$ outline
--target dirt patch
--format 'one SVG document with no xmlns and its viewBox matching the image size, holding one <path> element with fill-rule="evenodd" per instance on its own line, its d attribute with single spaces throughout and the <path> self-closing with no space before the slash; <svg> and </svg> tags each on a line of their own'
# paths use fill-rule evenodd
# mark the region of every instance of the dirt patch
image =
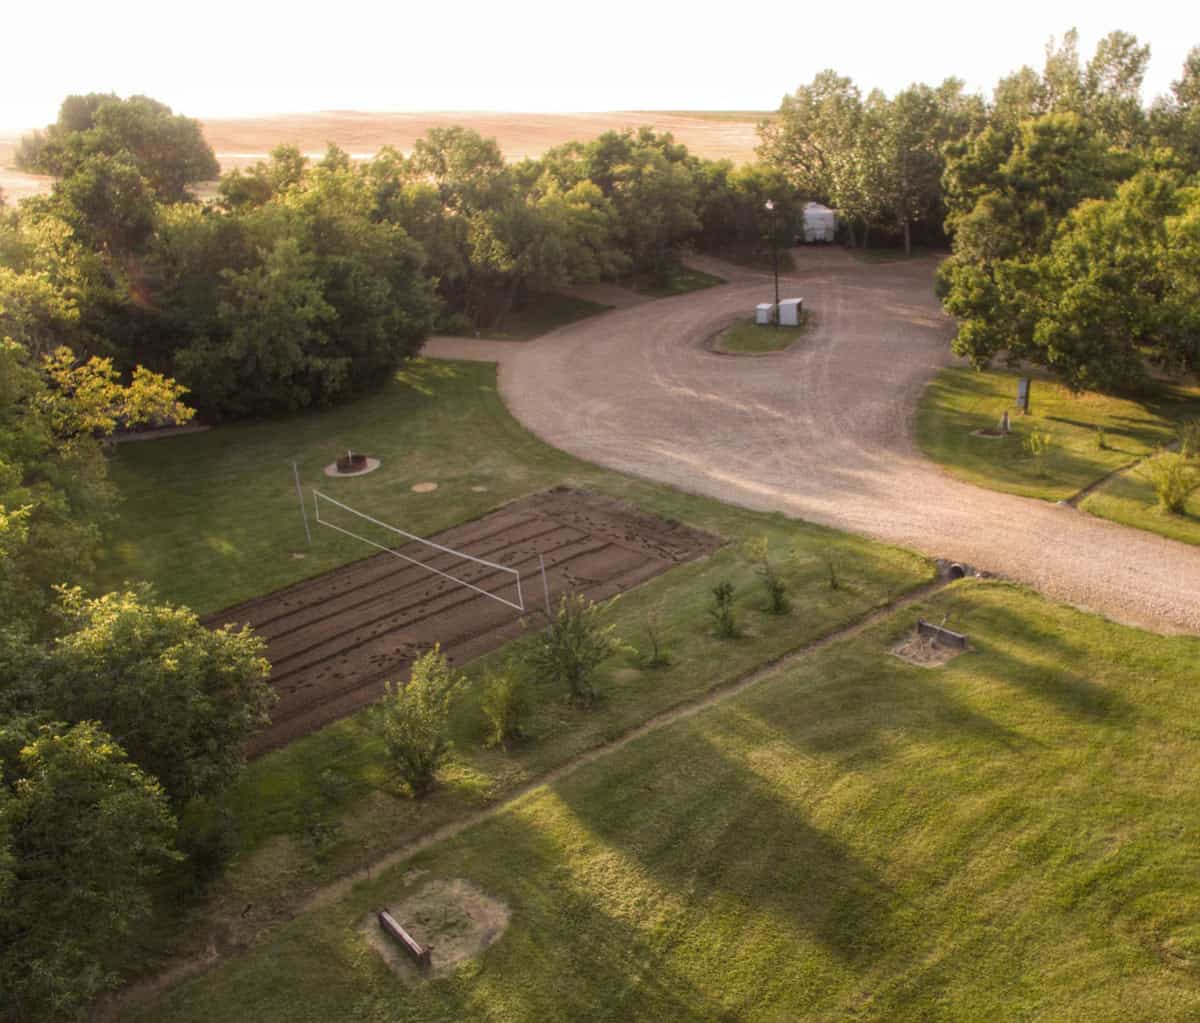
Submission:
<svg viewBox="0 0 1200 1023">
<path fill-rule="evenodd" d="M 438 483 L 430 481 L 415 483 L 410 489 L 416 493 L 430 493 L 438 490 Z"/>
<path fill-rule="evenodd" d="M 965 652 L 963 648 L 953 647 L 939 643 L 932 638 L 918 635 L 912 635 L 890 650 L 891 654 L 910 664 L 920 667 L 931 668 L 943 666 Z"/>
<path fill-rule="evenodd" d="M 511 914 L 506 904 L 487 895 L 468 880 L 454 879 L 447 881 L 432 881 L 404 899 L 384 907 L 417 942 L 431 950 L 431 976 L 443 976 L 453 971 L 459 963 L 479 955 L 502 935 L 508 925 Z M 393 971 L 407 981 L 415 982 L 424 978 L 407 954 L 380 927 L 374 911 L 360 922 L 359 931 Z"/>
<path fill-rule="evenodd" d="M 279 696 L 270 726 L 253 739 L 247 750 L 252 756 L 284 744 L 373 702 L 383 691 L 385 680 L 406 678 L 411 661 L 438 642 L 452 664 L 462 664 L 522 634 L 522 617 L 538 618 L 545 603 L 539 570 L 543 559 L 551 603 L 572 590 L 599 601 L 628 590 L 674 566 L 708 554 L 721 545 L 718 536 L 649 516 L 615 499 L 562 488 L 518 500 L 490 514 L 432 537 L 435 542 L 519 571 L 526 614 L 428 570 L 425 566 L 450 573 L 484 591 L 520 603 L 513 574 L 415 544 L 396 549 L 417 564 L 383 553 L 212 616 L 208 624 L 249 624 L 266 640 L 273 684 Z"/>
</svg>

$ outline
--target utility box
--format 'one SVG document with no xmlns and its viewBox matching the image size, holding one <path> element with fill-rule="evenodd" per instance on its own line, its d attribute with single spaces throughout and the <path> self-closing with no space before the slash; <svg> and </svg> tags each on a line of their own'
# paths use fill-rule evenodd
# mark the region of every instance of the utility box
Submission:
<svg viewBox="0 0 1200 1023">
<path fill-rule="evenodd" d="M 760 303 L 756 305 L 755 318 L 756 325 L 771 325 L 774 321 L 774 317 L 775 307 L 773 303 Z"/>
<path fill-rule="evenodd" d="M 796 326 L 800 325 L 803 306 L 803 298 L 791 298 L 782 300 L 779 305 L 779 324 L 786 326 Z"/>
</svg>

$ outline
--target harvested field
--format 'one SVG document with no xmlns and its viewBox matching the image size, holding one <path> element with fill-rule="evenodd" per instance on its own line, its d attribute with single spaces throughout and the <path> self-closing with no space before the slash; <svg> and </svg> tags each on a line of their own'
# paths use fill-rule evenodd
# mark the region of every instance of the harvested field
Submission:
<svg viewBox="0 0 1200 1023">
<path fill-rule="evenodd" d="M 304 152 L 321 154 L 330 142 L 359 157 L 372 155 L 385 144 L 407 153 L 430 128 L 459 125 L 496 139 L 506 159 L 512 161 L 539 157 L 548 149 L 572 140 L 587 141 L 607 131 L 646 126 L 669 132 L 699 157 L 751 162 L 758 142 L 757 121 L 773 116 L 769 113 L 731 113 L 719 116 L 700 112 L 519 113 L 461 112 L 413 112 L 379 113 L 355 111 L 325 111 L 271 116 L 204 120 L 202 130 L 225 170 L 251 164 L 281 143 L 295 145 Z"/>
<path fill-rule="evenodd" d="M 518 611 L 385 552 L 212 616 L 208 624 L 248 623 L 266 640 L 278 699 L 271 725 L 252 740 L 251 756 L 279 746 L 360 708 L 380 696 L 386 681 L 404 677 L 413 659 L 438 642 L 451 662 L 459 665 L 518 636 L 523 631 Z M 520 571 L 528 619 L 544 608 L 538 555 L 544 558 L 551 601 L 573 590 L 601 600 L 631 588 L 676 565 L 710 553 L 720 545 L 719 537 L 646 515 L 614 499 L 562 488 L 513 502 L 488 515 L 429 538 L 439 543 Z M 515 589 L 511 575 L 412 543 L 397 550 L 425 565 L 449 571 L 483 589 L 513 600 Z"/>
</svg>

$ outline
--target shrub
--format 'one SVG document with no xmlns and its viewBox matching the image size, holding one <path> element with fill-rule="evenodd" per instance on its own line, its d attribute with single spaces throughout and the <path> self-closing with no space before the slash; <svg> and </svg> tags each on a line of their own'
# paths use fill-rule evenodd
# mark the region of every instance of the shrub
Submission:
<svg viewBox="0 0 1200 1023">
<path fill-rule="evenodd" d="M 1188 497 L 1200 484 L 1200 470 L 1190 465 L 1183 455 L 1167 453 L 1162 453 L 1143 464 L 1138 472 L 1150 482 L 1156 493 L 1159 507 L 1170 514 L 1179 514 L 1183 512 Z"/>
<path fill-rule="evenodd" d="M 1190 419 L 1179 424 L 1177 432 L 1180 448 L 1180 454 L 1184 457 L 1190 459 L 1200 458 L 1200 419 Z"/>
<path fill-rule="evenodd" d="M 525 738 L 525 726 L 533 705 L 528 680 L 511 658 L 500 672 L 489 674 L 484 688 L 481 707 L 488 723 L 489 729 L 485 744 L 490 747 L 498 745 L 503 746 L 509 741 Z"/>
<path fill-rule="evenodd" d="M 713 587 L 713 602 L 708 610 L 709 616 L 713 619 L 716 633 L 719 638 L 730 639 L 740 637 L 741 629 L 734 612 L 733 602 L 734 596 L 734 587 L 726 580 Z"/>
<path fill-rule="evenodd" d="M 397 774 L 417 799 L 424 798 L 433 788 L 437 772 L 450 754 L 449 713 L 455 692 L 462 683 L 462 676 L 451 669 L 439 646 L 435 647 L 414 662 L 409 683 L 403 687 L 389 682 L 380 704 L 383 736 Z"/>
<path fill-rule="evenodd" d="M 545 630 L 539 633 L 529 655 L 529 664 L 539 675 L 567 687 L 572 701 L 585 705 L 594 701 L 597 695 L 592 682 L 597 666 L 622 646 L 614 635 L 614 626 L 600 626 L 597 617 L 598 607 L 580 593 L 562 596 Z"/>
<path fill-rule="evenodd" d="M 764 535 L 751 540 L 747 545 L 748 556 L 756 572 L 762 580 L 768 599 L 767 610 L 773 614 L 780 615 L 788 613 L 792 607 L 786 586 L 777 574 L 775 567 L 770 558 L 768 537 Z"/>
<path fill-rule="evenodd" d="M 1024 448 L 1034 461 L 1038 476 L 1046 476 L 1045 465 L 1047 456 L 1053 447 L 1053 437 L 1049 433 L 1038 428 L 1034 427 L 1024 440 Z"/>
<path fill-rule="evenodd" d="M 837 564 L 835 560 L 830 554 L 825 557 L 828 579 L 828 586 L 830 590 L 839 590 L 841 586 L 840 578 L 838 573 Z"/>
<path fill-rule="evenodd" d="M 647 610 L 645 622 L 645 628 L 649 644 L 648 649 L 641 654 L 641 662 L 646 668 L 653 669 L 668 667 L 672 662 L 672 657 L 662 646 L 662 610 L 660 605 L 654 605 Z"/>
</svg>

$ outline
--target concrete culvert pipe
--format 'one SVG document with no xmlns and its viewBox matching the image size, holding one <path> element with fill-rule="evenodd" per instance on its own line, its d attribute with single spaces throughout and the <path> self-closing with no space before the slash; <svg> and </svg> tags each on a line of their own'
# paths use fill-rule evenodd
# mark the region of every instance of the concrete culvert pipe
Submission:
<svg viewBox="0 0 1200 1023">
<path fill-rule="evenodd" d="M 957 563 L 952 563 L 949 568 L 947 575 L 950 580 L 955 580 L 964 578 L 967 574 L 967 570 L 964 565 Z"/>
</svg>

